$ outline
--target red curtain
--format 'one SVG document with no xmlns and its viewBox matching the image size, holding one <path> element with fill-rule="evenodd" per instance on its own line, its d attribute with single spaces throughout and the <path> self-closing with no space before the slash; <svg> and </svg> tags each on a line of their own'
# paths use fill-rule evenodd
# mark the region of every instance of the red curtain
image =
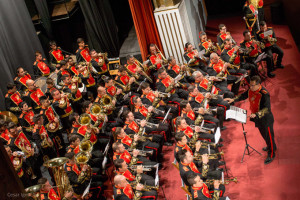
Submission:
<svg viewBox="0 0 300 200">
<path fill-rule="evenodd" d="M 148 54 L 148 50 L 149 44 L 153 43 L 156 44 L 159 49 L 163 52 L 161 43 L 160 39 L 154 18 L 153 9 L 152 5 L 151 0 L 128 0 L 129 2 L 130 7 L 135 27 L 139 44 L 143 60 L 146 60 L 146 58 Z"/>
</svg>

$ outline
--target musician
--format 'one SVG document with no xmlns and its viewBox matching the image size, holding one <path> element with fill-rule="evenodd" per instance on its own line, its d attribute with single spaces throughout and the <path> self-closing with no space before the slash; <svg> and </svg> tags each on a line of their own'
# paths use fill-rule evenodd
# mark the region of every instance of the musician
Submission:
<svg viewBox="0 0 300 200">
<path fill-rule="evenodd" d="M 212 96 L 212 97 L 209 102 L 209 105 L 214 106 L 220 106 L 224 108 L 226 113 L 227 108 L 228 110 L 230 106 L 228 102 L 223 99 L 220 95 L 223 95 L 225 98 L 229 96 L 230 97 L 234 96 L 231 92 L 227 93 L 223 93 L 222 91 L 217 89 L 216 86 L 213 85 L 213 82 L 219 80 L 215 77 L 211 77 L 205 78 L 202 73 L 196 71 L 192 74 L 195 80 L 195 86 L 198 90 L 200 92 L 204 94 L 206 93 L 210 93 Z"/>
<path fill-rule="evenodd" d="M 77 39 L 78 49 L 76 51 L 76 59 L 77 63 L 84 62 L 90 62 L 91 60 L 90 52 L 88 47 L 89 46 L 85 45 L 85 40 L 84 42 L 83 38 L 79 38 Z"/>
<path fill-rule="evenodd" d="M 115 140 L 115 141 L 123 144 L 126 149 L 134 149 L 136 148 L 141 150 L 145 148 L 151 151 L 153 150 L 155 151 L 151 154 L 152 156 L 152 160 L 154 160 L 157 156 L 157 154 L 160 154 L 161 150 L 158 144 L 152 141 L 158 140 L 158 139 L 154 137 L 157 135 L 145 135 L 141 136 L 137 134 L 136 134 L 132 136 L 127 135 L 123 128 L 119 127 L 117 127 L 114 133 L 116 139 Z M 158 149 L 158 153 L 156 150 L 154 149 Z"/>
<path fill-rule="evenodd" d="M 3 144 L 5 145 L 10 143 L 10 137 L 9 132 L 7 128 L 7 121 L 6 121 L 2 119 L 0 119 L 0 138 Z"/>
<path fill-rule="evenodd" d="M 55 68 L 47 65 L 45 62 L 45 59 L 42 58 L 42 53 L 38 51 L 37 50 L 35 54 L 36 60 L 33 65 L 34 73 L 35 77 L 46 76 L 46 77 L 52 72 L 50 71 L 55 71 Z"/>
<path fill-rule="evenodd" d="M 25 154 L 26 158 L 26 164 L 27 168 L 26 171 L 32 180 L 42 176 L 41 173 L 40 169 L 40 165 L 36 165 L 36 157 L 35 153 L 37 153 L 37 152 L 33 147 L 33 145 L 20 128 L 17 128 L 16 124 L 12 122 L 10 122 L 7 127 L 9 131 L 10 135 L 10 141 L 9 146 L 13 152 L 17 151 L 21 151 Z"/>
<path fill-rule="evenodd" d="M 188 175 L 187 180 L 189 184 L 190 186 L 191 184 L 191 192 L 193 200 L 200 200 L 204 199 L 209 200 L 207 199 L 220 200 L 225 200 L 226 198 L 227 197 L 223 197 L 225 191 L 225 187 L 222 183 L 221 185 L 219 180 L 214 180 L 213 185 L 206 185 L 208 184 L 204 182 L 198 174 L 192 174 L 192 173 Z"/>
<path fill-rule="evenodd" d="M 79 74 L 78 76 L 81 78 L 82 82 L 85 86 L 88 92 L 93 94 L 93 97 L 96 97 L 97 94 L 96 81 L 92 75 L 90 71 L 91 66 L 87 66 L 83 64 L 78 64 L 77 66 L 77 70 Z"/>
<path fill-rule="evenodd" d="M 75 155 L 79 153 L 80 151 L 80 150 L 79 146 L 81 141 L 83 138 L 81 135 L 77 134 L 73 131 L 71 131 L 71 134 L 68 139 L 70 145 L 66 148 L 66 153 L 74 152 L 75 154 Z M 76 128 L 75 125 L 74 128 Z M 81 137 L 82 139 L 80 139 Z"/>
<path fill-rule="evenodd" d="M 97 97 L 96 97 L 94 102 L 96 103 L 100 103 L 102 98 L 107 94 L 106 92 L 106 88 L 100 85 L 99 85 L 97 89 Z"/>
<path fill-rule="evenodd" d="M 92 199 L 96 199 L 96 198 L 101 190 L 103 183 L 101 179 L 102 177 L 98 175 L 92 175 L 92 170 L 90 166 L 86 164 L 77 164 L 75 161 L 75 154 L 72 152 L 68 153 L 66 153 L 65 157 L 69 158 L 69 161 L 64 165 L 64 169 L 67 174 L 68 177 L 71 185 L 74 191 L 77 195 L 82 195 L 85 190 L 89 184 L 91 179 L 92 181 L 90 187 L 90 192 L 93 191 L 92 198 Z"/>
<path fill-rule="evenodd" d="M 264 19 L 259 19 L 258 12 L 258 8 L 256 2 L 249 0 L 247 0 L 244 5 L 243 7 L 244 19 L 246 23 L 246 26 L 251 33 L 252 36 L 256 37 L 256 32 L 259 30 L 258 23 L 260 21 Z"/>
<path fill-rule="evenodd" d="M 218 50 L 216 46 L 214 46 L 213 42 L 209 39 L 207 38 L 207 34 L 204 32 L 200 32 L 199 36 L 200 38 L 199 49 L 200 51 L 204 51 L 204 52 L 203 56 L 208 60 L 209 60 L 210 54 L 214 52 L 217 53 L 217 49 Z"/>
<path fill-rule="evenodd" d="M 220 127 L 222 131 L 223 130 L 227 129 L 223 125 L 223 124 L 225 113 L 225 109 L 222 107 L 217 107 L 217 110 L 215 114 L 215 112 L 207 112 L 210 108 L 209 102 L 211 98 L 211 94 L 210 93 L 206 93 L 205 96 L 201 93 L 200 93 L 196 87 L 191 85 L 190 87 L 189 85 L 188 91 L 190 92 L 189 95 L 188 101 L 193 109 L 202 107 L 204 109 L 204 113 L 201 112 L 199 113 L 203 115 L 205 121 L 207 122 L 214 123 L 216 127 Z M 216 113 L 217 118 L 217 120 L 214 116 Z"/>
<path fill-rule="evenodd" d="M 114 164 L 116 171 L 116 175 L 123 175 L 126 179 L 128 182 L 134 184 L 138 179 L 138 182 L 144 185 L 151 186 L 155 186 L 155 179 L 152 177 L 143 173 L 143 166 L 141 165 L 137 166 L 136 172 L 136 176 L 134 176 L 128 168 L 128 166 L 126 162 L 122 159 L 116 159 L 115 161 L 114 159 Z M 149 191 L 144 191 L 143 194 L 145 196 L 157 196 L 157 192 L 155 190 L 151 190 Z"/>
<path fill-rule="evenodd" d="M 208 67 L 208 74 L 211 76 L 221 77 L 219 78 L 224 80 L 222 80 L 217 82 L 216 81 L 215 86 L 218 88 L 224 93 L 226 93 L 229 95 L 233 95 L 229 93 L 229 89 L 227 88 L 228 84 L 233 83 L 231 90 L 231 92 L 235 95 L 237 95 L 239 90 L 240 84 L 240 82 L 236 83 L 235 82 L 239 79 L 235 76 L 231 75 L 228 74 L 228 70 L 227 70 L 230 66 L 230 64 L 223 61 L 222 61 L 216 53 L 212 53 L 210 56 L 210 63 Z"/>
<path fill-rule="evenodd" d="M 207 68 L 205 64 L 203 62 L 199 56 L 197 49 L 194 49 L 193 45 L 189 42 L 185 44 L 185 50 L 184 57 L 189 66 L 194 69 L 199 71 L 205 75 L 207 72 Z"/>
<path fill-rule="evenodd" d="M 224 42 L 224 48 L 221 54 L 221 59 L 225 62 L 229 63 L 232 65 L 236 66 L 238 67 L 233 67 L 229 66 L 227 69 L 230 74 L 237 75 L 245 75 L 247 72 L 248 69 L 250 72 L 250 76 L 256 75 L 257 73 L 256 65 L 249 63 L 243 61 L 243 57 L 245 54 L 240 47 L 236 46 L 233 46 L 232 41 L 229 39 L 225 39 Z M 249 82 L 249 78 L 247 81 Z"/>
<path fill-rule="evenodd" d="M 156 165 L 157 163 L 158 162 L 151 161 L 148 159 L 144 157 L 139 155 L 139 150 L 133 148 L 132 155 L 126 150 L 124 145 L 123 144 L 119 142 L 116 142 L 112 144 L 112 148 L 114 153 L 113 158 L 113 160 L 119 159 L 123 159 L 125 162 L 131 166 L 132 165 L 138 164 L 149 165 Z"/>
<path fill-rule="evenodd" d="M 78 71 L 77 71 L 75 63 L 72 57 L 69 57 L 66 59 L 67 63 L 67 68 L 71 74 L 72 77 L 78 75 L 79 75 Z"/>
<path fill-rule="evenodd" d="M 15 151 L 13 153 L 9 146 L 5 145 L 4 146 L 4 147 L 7 153 L 9 158 L 11 161 L 16 172 L 18 176 L 22 182 L 24 187 L 28 187 L 32 185 L 32 184 L 29 177 L 28 177 L 27 173 L 23 172 L 25 171 L 25 167 L 23 165 L 24 161 L 25 163 L 25 159 L 19 152 Z"/>
<path fill-rule="evenodd" d="M 80 80 L 75 78 L 71 79 L 71 78 L 68 74 L 64 74 L 61 78 L 61 79 L 63 82 L 63 84 L 62 91 L 67 94 L 72 94 L 70 95 L 72 102 L 72 107 L 74 110 L 75 111 L 81 113 L 81 105 L 83 102 L 82 94 L 78 88 L 80 83 Z"/>
<path fill-rule="evenodd" d="M 29 140 L 32 140 L 32 131 L 34 124 L 33 119 L 34 113 L 31 108 L 30 106 L 29 108 L 27 103 L 23 101 L 23 102 L 20 103 L 19 106 L 21 110 L 21 114 L 20 114 L 18 119 L 19 123 L 22 127 L 22 129 L 26 136 Z"/>
<path fill-rule="evenodd" d="M 41 165 L 43 160 L 45 162 L 48 161 L 50 159 L 57 157 L 57 155 L 54 149 L 54 145 L 52 140 L 48 134 L 48 133 L 46 129 L 43 124 L 43 117 L 41 114 L 37 114 L 33 116 L 34 127 L 32 131 L 33 139 L 37 145 L 37 146 L 41 152 L 40 156 L 41 160 L 40 159 L 39 161 Z"/>
<path fill-rule="evenodd" d="M 150 87 L 149 83 L 145 82 L 144 82 L 140 85 L 142 92 L 141 99 L 143 104 L 145 105 L 152 106 L 153 103 L 156 98 L 160 98 L 167 97 L 168 95 L 167 93 L 159 95 L 159 92 L 157 91 L 153 91 Z M 169 109 L 171 109 L 170 112 L 172 115 L 170 114 L 167 117 L 168 120 L 171 120 L 173 114 L 174 116 L 178 114 L 178 110 L 176 107 L 167 105 L 163 100 L 160 100 L 159 105 L 156 109 L 162 110 L 163 111 L 168 112 Z"/>
<path fill-rule="evenodd" d="M 178 156 L 180 160 L 179 165 L 180 175 L 185 185 L 190 186 L 191 186 L 189 182 L 187 181 L 187 177 L 191 174 L 195 174 L 199 175 L 202 179 L 220 179 L 222 174 L 221 171 L 217 170 L 213 170 L 209 171 L 210 170 L 210 166 L 208 165 L 209 159 L 207 154 L 202 155 L 202 163 L 200 166 L 196 166 L 196 165 L 193 161 L 194 158 L 190 151 L 188 151 L 184 149 L 178 152 Z"/>
<path fill-rule="evenodd" d="M 60 69 L 57 74 L 57 82 L 56 84 L 61 86 L 63 85 L 62 80 L 63 82 L 62 77 L 62 76 L 66 75 L 71 77 L 71 73 L 69 72 L 67 62 L 65 60 L 61 60 L 63 61 L 60 61 L 60 65 L 61 65 Z"/>
<path fill-rule="evenodd" d="M 138 124 L 135 120 L 136 118 L 135 116 L 130 110 L 125 110 L 123 113 L 123 118 L 125 122 L 124 129 L 127 134 L 134 134 L 139 133 L 140 129 L 144 127 L 145 129 L 145 133 L 149 135 L 153 136 L 152 142 L 158 143 L 159 152 L 161 149 L 163 144 L 164 138 L 165 136 L 165 140 L 167 139 L 170 134 L 168 125 L 162 123 L 158 123 L 158 126 L 148 126 L 144 116 L 140 118 L 137 118 L 138 119 L 142 120 L 141 121 L 139 125 Z M 151 134 L 151 132 L 156 132 L 154 131 L 161 133 L 161 135 L 159 134 Z M 155 147 L 156 148 L 158 146 L 153 144 Z M 169 144 L 164 144 L 167 145 Z"/>
<path fill-rule="evenodd" d="M 137 81 L 142 81 L 146 78 L 142 72 L 143 70 L 142 66 L 140 66 L 140 64 L 138 60 L 133 57 L 135 56 L 131 55 L 128 55 L 126 56 L 127 62 L 128 63 L 123 66 L 126 67 L 131 74 L 135 74 L 134 77 L 138 77 Z M 149 81 L 148 78 L 147 81 Z"/>
<path fill-rule="evenodd" d="M 7 90 L 8 90 L 6 95 L 5 96 L 5 106 L 6 110 L 11 112 L 17 116 L 19 116 L 21 112 L 20 107 L 19 109 L 19 104 L 23 101 L 21 95 L 17 90 L 17 89 L 16 85 L 12 83 L 8 83 L 7 86 Z"/>
<path fill-rule="evenodd" d="M 41 105 L 39 101 L 40 97 L 44 96 L 44 94 L 41 89 L 36 86 L 34 81 L 30 79 L 31 80 L 27 80 L 26 84 L 28 89 L 25 94 L 24 93 L 23 99 L 28 105 L 28 106 L 32 108 L 35 113 L 39 113 L 41 108 Z"/>
<path fill-rule="evenodd" d="M 61 130 L 62 128 L 61 123 L 58 117 L 50 103 L 49 98 L 48 98 L 44 96 L 40 98 L 41 106 L 42 104 L 40 113 L 43 117 L 44 124 L 43 122 L 43 124 L 44 126 L 50 134 L 51 135 L 49 135 L 52 140 L 54 144 L 54 146 L 59 155 L 64 155 L 65 153 L 65 145 L 62 134 Z"/>
<path fill-rule="evenodd" d="M 150 70 L 155 70 L 153 74 L 156 78 L 156 73 L 155 71 L 160 69 L 164 64 L 164 61 L 162 53 L 159 51 L 158 53 L 157 50 L 156 44 L 151 44 L 150 43 L 149 48 L 150 55 L 147 56 L 147 60 L 149 60 L 148 66 Z"/>
<path fill-rule="evenodd" d="M 172 56 L 170 56 L 167 61 L 168 61 L 167 73 L 173 78 L 180 74 L 184 74 L 185 75 L 187 71 L 191 72 L 195 70 L 194 69 L 185 67 L 185 65 L 178 66 L 176 59 Z M 187 88 L 189 82 L 193 82 L 194 81 L 192 77 L 190 76 L 185 76 L 181 78 L 180 82 L 183 84 L 185 84 L 185 88 Z"/>
<path fill-rule="evenodd" d="M 60 198 L 47 179 L 43 177 L 38 180 L 38 184 L 41 185 L 40 194 L 39 192 L 41 200 L 67 200 L 72 199 L 73 195 L 73 192 L 71 191 L 65 191 L 64 196 L 61 198 Z"/>
<path fill-rule="evenodd" d="M 31 75 L 27 72 L 22 67 L 18 67 L 16 71 L 17 73 L 17 75 L 14 79 L 14 83 L 16 84 L 17 88 L 17 90 L 23 94 L 27 89 L 26 82 L 27 80 L 31 79 Z"/>
<path fill-rule="evenodd" d="M 135 189 L 137 190 L 134 192 L 130 184 L 127 182 L 126 177 L 125 177 L 122 175 L 116 175 L 114 178 L 114 182 L 115 184 L 113 188 L 115 200 L 140 200 L 143 195 L 142 191 L 141 190 L 143 189 L 143 185 L 139 184 L 138 183 Z M 154 197 L 146 197 L 146 199 L 156 199 L 155 195 Z M 144 197 L 143 199 L 145 199 Z"/>
<path fill-rule="evenodd" d="M 237 44 L 236 43 L 232 37 L 228 31 L 227 33 L 227 29 L 225 25 L 224 24 L 220 24 L 219 27 L 220 32 L 217 36 L 217 42 L 221 50 L 224 48 L 224 40 L 227 39 L 231 39 L 233 44 Z"/>
<path fill-rule="evenodd" d="M 162 68 L 158 70 L 158 78 L 156 82 L 156 87 L 159 92 L 168 93 L 170 93 L 171 96 L 166 99 L 165 101 L 168 102 L 170 101 L 179 105 L 181 99 L 179 98 L 186 99 L 188 95 L 188 92 L 180 88 L 176 88 L 176 86 L 174 86 L 174 79 L 169 76 L 164 68 Z"/>
<path fill-rule="evenodd" d="M 250 83 L 250 89 L 242 94 L 237 96 L 233 99 L 226 99 L 229 103 L 236 102 L 249 98 L 250 104 L 250 112 L 251 110 L 250 120 L 254 122 L 256 127 L 258 127 L 261 134 L 267 145 L 267 147 L 264 147 L 263 150 L 268 152 L 268 155 L 264 163 L 267 164 L 271 163 L 274 159 L 277 148 L 274 137 L 274 128 L 273 130 L 274 119 L 273 115 L 271 111 L 270 96 L 269 92 L 261 85 L 261 79 L 257 76 L 252 76 Z"/>
<path fill-rule="evenodd" d="M 214 142 L 214 134 L 207 133 L 203 132 L 200 131 L 202 131 L 200 127 L 201 126 L 196 126 L 194 131 L 188 124 L 187 124 L 185 119 L 184 118 L 179 116 L 179 117 L 176 118 L 176 131 L 179 132 L 183 132 L 187 137 L 188 141 L 190 141 L 193 137 L 194 134 L 198 134 L 198 138 L 205 139 L 211 142 Z"/>
<path fill-rule="evenodd" d="M 263 42 L 265 47 L 263 50 L 272 60 L 273 62 L 273 53 L 275 53 L 279 56 L 277 56 L 276 65 L 274 62 L 273 65 L 272 64 L 274 70 L 277 68 L 284 68 L 284 66 L 282 64 L 282 60 L 284 53 L 282 49 L 276 44 L 277 41 L 275 33 L 273 28 L 271 27 L 267 27 L 267 25 L 265 21 L 261 21 L 260 24 L 260 30 L 261 31 L 257 32 L 257 37 L 259 41 Z M 270 30 L 271 34 L 272 35 L 265 36 L 265 35 L 267 31 L 269 32 Z"/>
<path fill-rule="evenodd" d="M 96 71 L 97 75 L 104 75 L 108 76 L 110 75 L 108 69 L 108 65 L 109 61 L 108 61 L 106 53 L 97 53 L 96 50 L 92 49 L 90 52 L 92 60 L 90 61 L 92 66 L 93 66 Z"/>
<path fill-rule="evenodd" d="M 134 77 L 130 77 L 127 72 L 125 67 L 123 66 L 119 66 L 118 69 L 118 74 L 115 78 L 115 82 L 118 84 L 115 86 L 122 88 L 124 92 L 135 91 L 136 91 L 138 86 L 137 84 L 132 84 L 137 81 L 136 80 Z"/>
<path fill-rule="evenodd" d="M 253 38 L 252 37 L 248 29 L 243 32 L 244 39 L 240 44 L 241 47 L 248 50 L 249 51 L 248 55 L 245 55 L 244 57 L 246 62 L 253 64 L 257 66 L 257 65 L 255 62 L 258 56 L 261 52 L 261 47 L 260 43 Z M 268 69 L 267 73 L 268 77 L 272 78 L 276 75 L 271 72 L 272 70 L 272 58 L 268 56 L 267 56 L 262 60 L 266 61 L 267 65 L 267 69 Z"/>
<path fill-rule="evenodd" d="M 62 95 L 59 90 L 53 90 L 51 93 L 53 100 L 52 106 L 55 111 L 59 117 L 62 123 L 64 129 L 66 130 L 70 128 L 68 119 L 69 115 L 73 112 L 73 108 L 72 108 L 69 100 L 67 96 L 66 95 Z"/>
<path fill-rule="evenodd" d="M 65 54 L 67 53 L 64 51 L 59 47 L 57 47 L 57 45 L 55 41 L 51 41 L 50 40 L 49 45 L 51 49 L 49 52 L 50 58 L 50 63 L 56 65 L 56 68 L 58 63 L 59 65 L 61 61 L 64 60 L 70 56 Z"/>
<path fill-rule="evenodd" d="M 48 100 L 53 100 L 53 98 L 51 94 L 51 93 L 53 90 L 57 90 L 59 88 L 56 88 L 54 81 L 52 78 L 47 78 L 46 81 L 47 89 L 46 87 L 45 95 L 50 99 Z"/>
</svg>

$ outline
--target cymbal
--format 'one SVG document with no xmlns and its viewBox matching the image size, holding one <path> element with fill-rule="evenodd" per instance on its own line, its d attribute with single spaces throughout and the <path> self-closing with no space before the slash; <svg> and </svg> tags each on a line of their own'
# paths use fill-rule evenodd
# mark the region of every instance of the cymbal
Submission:
<svg viewBox="0 0 300 200">
<path fill-rule="evenodd" d="M 16 124 L 18 124 L 18 119 L 12 112 L 8 111 L 0 111 L 0 119 L 2 119 L 6 121 L 11 121 L 15 123 Z"/>
</svg>

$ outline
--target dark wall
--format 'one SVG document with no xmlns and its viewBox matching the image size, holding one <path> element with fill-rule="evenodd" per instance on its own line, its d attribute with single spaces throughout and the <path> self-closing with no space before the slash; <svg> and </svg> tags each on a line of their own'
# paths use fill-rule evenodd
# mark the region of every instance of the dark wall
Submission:
<svg viewBox="0 0 300 200">
<path fill-rule="evenodd" d="M 300 51 L 300 28 L 299 24 L 300 14 L 300 1 L 298 0 L 284 0 L 282 1 L 283 5 L 285 14 L 285 18 L 287 23 L 288 24 L 290 29 L 299 51 Z"/>
<path fill-rule="evenodd" d="M 228 15 L 236 14 L 238 13 L 242 13 L 242 8 L 245 2 L 245 0 L 205 0 L 206 8 L 207 6 L 207 11 L 209 18 L 211 18 L 215 16 Z"/>
</svg>

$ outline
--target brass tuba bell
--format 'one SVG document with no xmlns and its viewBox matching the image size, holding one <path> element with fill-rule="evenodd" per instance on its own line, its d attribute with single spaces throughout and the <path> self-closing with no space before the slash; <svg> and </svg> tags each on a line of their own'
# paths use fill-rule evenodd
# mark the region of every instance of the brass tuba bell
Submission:
<svg viewBox="0 0 300 200">
<path fill-rule="evenodd" d="M 81 113 L 79 120 L 79 124 L 82 126 L 87 126 L 91 124 L 91 118 L 89 114 L 85 113 L 83 113 L 82 115 Z"/>
</svg>

